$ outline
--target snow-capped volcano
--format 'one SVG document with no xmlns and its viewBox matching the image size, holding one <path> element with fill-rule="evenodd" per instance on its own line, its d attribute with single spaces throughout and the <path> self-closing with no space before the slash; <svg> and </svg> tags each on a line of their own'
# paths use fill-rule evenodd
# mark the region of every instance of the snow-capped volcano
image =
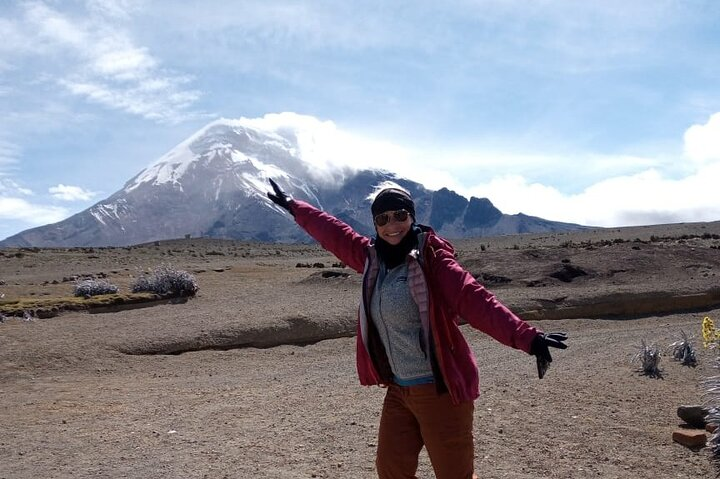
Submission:
<svg viewBox="0 0 720 479">
<path fill-rule="evenodd" d="M 446 189 L 433 192 L 414 182 L 400 178 L 386 171 L 372 170 L 354 171 L 346 166 L 332 166 L 322 155 L 322 139 L 314 135 L 312 128 L 290 127 L 269 115 L 261 119 L 218 120 L 209 124 L 171 150 L 127 182 L 122 189 L 84 211 L 58 223 L 27 230 L 0 242 L 0 246 L 119 246 L 187 236 L 287 242 L 308 241 L 309 237 L 297 227 L 289 216 L 267 198 L 268 179 L 273 178 L 291 195 L 314 204 L 336 215 L 362 233 L 371 234 L 373 230 L 366 197 L 373 185 L 390 178 L 411 190 L 416 200 L 418 221 L 429 224 L 448 237 L 458 237 L 538 231 L 563 231 L 579 227 L 521 215 L 504 215 L 486 199 L 466 199 Z M 299 125 L 308 117 L 297 117 Z"/>
<path fill-rule="evenodd" d="M 309 172 L 307 166 L 302 160 L 296 138 L 292 131 L 286 130 L 285 135 L 272 131 L 265 131 L 248 127 L 243 120 L 217 120 L 204 128 L 166 154 L 126 183 L 122 191 L 128 194 L 144 185 L 155 186 L 168 186 L 183 191 L 186 187 L 192 189 L 200 177 L 211 182 L 202 184 L 202 190 L 212 190 L 216 199 L 227 193 L 240 190 L 250 195 L 255 194 L 265 199 L 269 178 L 288 179 L 307 176 Z"/>
</svg>

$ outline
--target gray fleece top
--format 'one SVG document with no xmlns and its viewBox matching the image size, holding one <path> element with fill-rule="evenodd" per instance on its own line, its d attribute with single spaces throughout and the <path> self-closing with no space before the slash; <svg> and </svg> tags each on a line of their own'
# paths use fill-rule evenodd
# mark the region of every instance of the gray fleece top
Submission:
<svg viewBox="0 0 720 479">
<path fill-rule="evenodd" d="M 370 315 L 377 330 L 387 355 L 396 383 L 403 386 L 433 382 L 433 376 L 429 356 L 423 347 L 423 341 L 419 309 L 411 295 L 408 283 L 408 263 L 404 263 L 388 271 L 383 264 L 380 269 L 370 304 Z"/>
</svg>

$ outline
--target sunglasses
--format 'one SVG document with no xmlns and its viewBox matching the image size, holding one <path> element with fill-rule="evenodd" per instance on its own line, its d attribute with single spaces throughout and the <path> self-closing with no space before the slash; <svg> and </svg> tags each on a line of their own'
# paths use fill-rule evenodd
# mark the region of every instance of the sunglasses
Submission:
<svg viewBox="0 0 720 479">
<path fill-rule="evenodd" d="M 407 210 L 402 209 L 400 210 L 390 211 L 376 215 L 374 219 L 375 224 L 380 227 L 384 226 L 390 222 L 391 218 L 394 218 L 395 221 L 400 223 L 405 222 L 408 218 L 410 214 Z"/>
</svg>

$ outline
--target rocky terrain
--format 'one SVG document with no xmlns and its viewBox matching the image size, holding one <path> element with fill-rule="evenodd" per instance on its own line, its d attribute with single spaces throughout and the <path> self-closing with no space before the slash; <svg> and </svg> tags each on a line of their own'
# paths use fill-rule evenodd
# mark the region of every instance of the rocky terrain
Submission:
<svg viewBox="0 0 720 479">
<path fill-rule="evenodd" d="M 354 330 L 360 278 L 315 245 L 279 245 L 215 240 L 181 239 L 121 248 L 0 248 L 0 292 L 6 301 L 21 298 L 52 298 L 71 295 L 75 279 L 87 277 L 105 278 L 126 292 L 139 273 L 166 263 L 195 274 L 201 292 L 186 302 L 109 307 L 92 313 L 68 311 L 42 319 L 5 318 L 0 327 L 0 478 L 70 477 L 299 478 L 372 478 L 377 426 L 384 390 L 359 386 L 354 372 Z M 461 263 L 513 310 L 541 329 L 568 331 L 570 349 L 557 353 L 545 379 L 538 381 L 532 357 L 500 345 L 479 332 L 463 327 L 478 358 L 482 395 L 475 405 L 476 468 L 483 478 L 601 478 L 714 477 L 707 448 L 691 450 L 671 440 L 680 423 L 675 411 L 679 405 L 703 403 L 701 380 L 715 374 L 716 350 L 701 348 L 700 325 L 705 315 L 720 323 L 720 222 L 484 238 L 454 242 Z M 645 377 L 632 359 L 644 341 L 663 350 L 661 378 Z M 699 363 L 694 369 L 677 363 L 666 353 L 670 344 L 679 339 L 682 330 L 694 339 Z M 419 477 L 433 477 L 427 457 L 422 455 Z"/>
</svg>

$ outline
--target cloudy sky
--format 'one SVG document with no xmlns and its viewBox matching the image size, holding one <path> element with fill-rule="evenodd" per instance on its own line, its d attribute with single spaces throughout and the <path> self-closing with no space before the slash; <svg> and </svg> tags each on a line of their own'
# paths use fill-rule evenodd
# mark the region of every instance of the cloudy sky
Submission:
<svg viewBox="0 0 720 479">
<path fill-rule="evenodd" d="M 605 226 L 720 220 L 720 2 L 713 0 L 482 0 L 341 2 L 330 0 L 296 1 L 0 0 L 0 238 L 72 215 L 117 191 L 126 181 L 197 130 L 217 118 L 269 118 L 319 129 L 337 163 L 360 162 L 365 166 L 383 166 L 435 189 L 446 186 L 466 196 L 488 197 L 505 213 L 521 212 L 554 220 Z"/>
</svg>

